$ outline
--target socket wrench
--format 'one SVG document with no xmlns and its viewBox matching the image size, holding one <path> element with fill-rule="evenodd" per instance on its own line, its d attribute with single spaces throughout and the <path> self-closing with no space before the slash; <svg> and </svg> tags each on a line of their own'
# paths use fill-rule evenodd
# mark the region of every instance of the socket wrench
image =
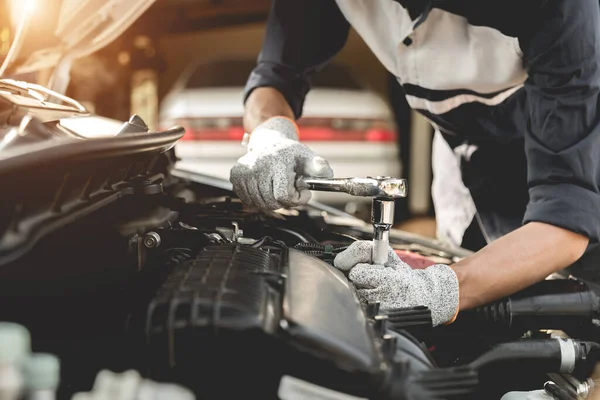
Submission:
<svg viewBox="0 0 600 400">
<path fill-rule="evenodd" d="M 394 202 L 395 198 L 407 197 L 407 183 L 405 179 L 401 179 L 388 177 L 344 178 L 323 179 L 319 178 L 308 178 L 300 177 L 296 183 L 298 189 L 305 188 L 317 191 L 340 192 L 356 196 L 373 198 L 372 203 L 371 221 L 373 226 L 373 244 L 372 263 L 377 264 L 384 264 L 388 260 L 389 232 L 394 222 Z"/>
</svg>

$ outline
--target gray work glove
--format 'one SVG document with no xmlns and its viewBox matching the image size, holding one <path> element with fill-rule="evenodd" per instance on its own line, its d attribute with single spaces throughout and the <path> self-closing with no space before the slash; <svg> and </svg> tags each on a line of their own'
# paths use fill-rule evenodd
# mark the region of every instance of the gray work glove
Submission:
<svg viewBox="0 0 600 400">
<path fill-rule="evenodd" d="M 413 269 L 399 258 L 393 249 L 389 248 L 388 259 L 384 266 L 371 264 L 371 256 L 373 243 L 369 241 L 356 241 L 344 251 L 338 254 L 334 260 L 335 267 L 343 271 L 349 272 L 348 277 L 356 286 L 358 295 L 361 301 L 366 302 L 379 301 L 381 309 L 388 309 L 421 306 L 427 306 L 431 311 L 434 326 L 453 322 L 457 314 L 459 302 L 459 286 L 457 277 L 454 271 L 447 265 L 439 264 L 422 269 Z"/>
<path fill-rule="evenodd" d="M 296 187 L 296 181 L 298 176 L 333 178 L 333 172 L 325 159 L 317 156 L 305 145 L 298 141 L 298 133 L 296 124 L 291 120 L 285 117 L 273 117 L 259 125 L 250 135 L 247 154 L 240 158 L 230 172 L 230 178 L 235 192 L 246 205 L 264 210 L 273 210 L 306 204 L 311 199 L 311 191 L 306 187 Z"/>
</svg>

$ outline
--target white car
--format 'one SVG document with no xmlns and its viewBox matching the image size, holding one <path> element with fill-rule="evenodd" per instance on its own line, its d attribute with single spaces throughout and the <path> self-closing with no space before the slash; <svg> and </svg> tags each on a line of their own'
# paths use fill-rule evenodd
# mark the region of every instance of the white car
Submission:
<svg viewBox="0 0 600 400">
<path fill-rule="evenodd" d="M 338 64 L 330 64 L 312 78 L 312 88 L 306 99 L 302 116 L 299 120 L 300 139 L 319 155 L 328 160 L 337 177 L 391 176 L 402 177 L 398 152 L 395 127 L 392 111 L 382 97 L 357 81 L 346 68 Z M 243 92 L 248 76 L 256 64 L 256 60 L 242 59 L 221 59 L 210 61 L 198 62 L 185 71 L 161 104 L 159 117 L 161 127 L 179 125 L 186 127 L 186 135 L 178 144 L 176 149 L 182 168 L 207 171 L 216 177 L 228 179 L 231 168 L 246 149 L 240 144 L 244 133 L 242 125 L 243 105 Z M 346 206 L 349 212 L 358 205 L 356 198 L 340 193 L 313 192 L 313 199 L 335 206 Z M 364 199 L 365 204 L 371 199 Z"/>
</svg>

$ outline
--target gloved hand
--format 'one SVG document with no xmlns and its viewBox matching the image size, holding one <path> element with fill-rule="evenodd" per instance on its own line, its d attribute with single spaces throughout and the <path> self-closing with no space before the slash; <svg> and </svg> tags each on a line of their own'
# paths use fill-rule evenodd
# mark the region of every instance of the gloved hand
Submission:
<svg viewBox="0 0 600 400">
<path fill-rule="evenodd" d="M 231 170 L 230 177 L 235 192 L 246 205 L 265 210 L 273 210 L 286 207 L 292 207 L 307 203 L 311 197 L 311 191 L 304 187 L 296 188 L 296 181 L 298 176 L 333 178 L 333 172 L 325 159 L 317 156 L 305 145 L 298 141 L 298 133 L 296 124 L 291 120 L 285 117 L 273 117 L 259 125 L 250 135 L 247 154 L 240 158 L 236 164 Z"/>
<path fill-rule="evenodd" d="M 438 264 L 422 269 L 413 269 L 401 260 L 391 247 L 389 251 L 386 265 L 371 265 L 372 241 L 356 241 L 344 251 L 338 254 L 334 260 L 334 267 L 344 271 L 349 271 L 348 277 L 355 284 L 360 300 L 364 302 L 379 301 L 381 309 L 388 309 L 419 306 L 427 306 L 431 311 L 434 326 L 453 322 L 457 315 L 459 302 L 459 288 L 457 276 L 448 265 Z"/>
</svg>

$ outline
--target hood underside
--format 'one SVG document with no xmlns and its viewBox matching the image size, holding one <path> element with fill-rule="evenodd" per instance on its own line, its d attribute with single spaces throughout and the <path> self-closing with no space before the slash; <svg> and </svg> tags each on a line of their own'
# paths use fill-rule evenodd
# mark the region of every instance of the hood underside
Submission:
<svg viewBox="0 0 600 400">
<path fill-rule="evenodd" d="M 63 59 L 73 59 L 86 56 L 104 47 L 117 38 L 129 27 L 156 1 L 154 0 L 13 0 L 14 5 L 18 5 L 20 12 L 13 14 L 12 26 L 17 26 L 21 22 L 26 21 L 21 44 L 20 42 L 8 71 L 13 74 L 23 74 L 54 67 Z M 21 1 L 26 1 L 29 6 L 23 7 Z"/>
</svg>

